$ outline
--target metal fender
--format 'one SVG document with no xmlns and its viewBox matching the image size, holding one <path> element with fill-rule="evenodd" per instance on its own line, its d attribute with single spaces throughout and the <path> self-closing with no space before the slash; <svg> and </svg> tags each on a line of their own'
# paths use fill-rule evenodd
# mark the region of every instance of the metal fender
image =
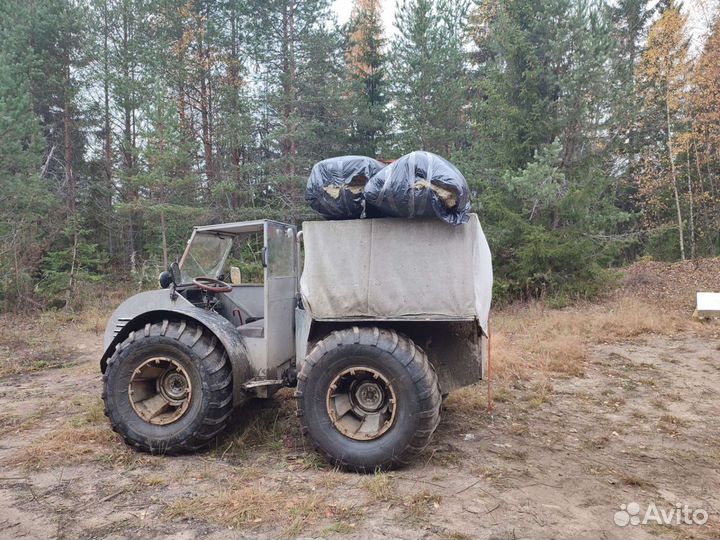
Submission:
<svg viewBox="0 0 720 540">
<path fill-rule="evenodd" d="M 105 334 L 105 350 L 100 362 L 101 372 L 105 371 L 108 359 L 112 356 L 118 344 L 125 340 L 131 332 L 149 329 L 150 324 L 168 318 L 177 319 L 182 318 L 195 321 L 203 326 L 215 336 L 223 346 L 231 362 L 233 374 L 233 401 L 236 406 L 246 401 L 250 397 L 243 389 L 241 385 L 253 377 L 246 348 L 242 337 L 229 321 L 216 313 L 195 307 L 180 296 L 172 300 L 167 290 L 150 291 L 133 296 L 117 308 L 108 323 Z"/>
</svg>

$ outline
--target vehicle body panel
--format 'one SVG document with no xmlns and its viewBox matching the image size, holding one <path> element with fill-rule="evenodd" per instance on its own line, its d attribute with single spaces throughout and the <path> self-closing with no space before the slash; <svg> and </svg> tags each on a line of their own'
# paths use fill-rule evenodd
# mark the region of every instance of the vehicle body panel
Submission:
<svg viewBox="0 0 720 540">
<path fill-rule="evenodd" d="M 126 339 L 131 331 L 144 331 L 146 325 L 170 318 L 184 318 L 196 321 L 204 326 L 218 338 L 227 353 L 232 365 L 234 381 L 248 381 L 253 375 L 248 350 L 242 337 L 238 332 L 234 325 L 217 313 L 196 307 L 179 295 L 172 299 L 170 290 L 162 289 L 140 293 L 132 297 L 119 306 L 112 315 L 105 334 L 105 351 L 101 360 L 101 370 L 104 372 L 107 361 L 114 352 L 117 345 Z M 233 401 L 237 406 L 247 400 L 248 396 L 243 390 L 241 384 L 235 384 L 233 390 Z"/>
<path fill-rule="evenodd" d="M 296 323 L 296 331 L 297 371 L 301 370 L 304 359 L 317 342 L 333 331 L 355 326 L 393 329 L 405 335 L 426 352 L 429 361 L 436 370 L 441 390 L 444 394 L 465 386 L 473 384 L 484 378 L 487 372 L 487 348 L 488 338 L 481 332 L 476 320 L 391 320 L 349 319 L 328 321 L 313 319 L 308 310 L 297 309 L 295 317 Z"/>
<path fill-rule="evenodd" d="M 475 320 L 486 334 L 492 289 L 492 271 L 490 251 L 477 216 L 471 213 L 467 224 L 455 227 L 429 219 L 408 220 L 387 218 L 304 223 L 303 235 L 305 257 L 300 286 L 304 306 L 319 320 L 427 320 L 450 321 Z"/>
<path fill-rule="evenodd" d="M 110 317 L 104 337 L 105 352 L 101 361 L 102 370 L 118 344 L 133 331 L 139 331 L 150 323 L 170 317 L 184 317 L 202 324 L 215 335 L 225 348 L 233 366 L 235 404 L 241 404 L 250 395 L 267 397 L 290 380 L 293 363 L 298 372 L 314 344 L 332 331 L 351 326 L 371 326 L 393 329 L 406 335 L 425 351 L 438 376 L 443 394 L 473 383 L 485 376 L 487 360 L 487 313 L 492 276 L 486 240 L 475 215 L 470 224 L 453 229 L 444 224 L 395 220 L 355 220 L 351 222 L 313 222 L 307 230 L 322 231 L 324 251 L 306 249 L 305 270 L 312 268 L 311 289 L 305 283 L 302 306 L 298 307 L 300 254 L 296 227 L 270 220 L 263 220 L 196 227 L 183 256 L 184 261 L 196 235 L 227 235 L 262 233 L 264 238 L 262 255 L 264 284 L 233 284 L 231 292 L 215 294 L 216 303 L 210 310 L 183 297 L 189 285 L 140 293 L 123 302 Z M 313 313 L 312 303 L 322 307 L 320 314 Z M 418 226 L 426 230 L 426 236 L 416 234 Z M 338 294 L 344 296 L 338 305 L 333 303 Z M 355 311 L 344 313 L 344 306 L 351 306 Z M 413 310 L 405 310 L 405 302 L 414 306 Z M 380 263 L 372 259 L 378 257 L 387 258 Z M 455 275 L 459 282 L 448 282 Z M 423 280 L 420 287 L 412 280 Z M 438 251 L 437 242 L 444 243 Z M 228 255 L 223 255 L 223 266 Z"/>
<path fill-rule="evenodd" d="M 297 304 L 297 257 L 296 228 L 285 224 L 267 221 L 264 229 L 265 271 L 265 330 L 266 352 L 265 373 L 260 373 L 259 376 L 276 378 L 275 370 L 295 357 L 294 311 Z"/>
</svg>

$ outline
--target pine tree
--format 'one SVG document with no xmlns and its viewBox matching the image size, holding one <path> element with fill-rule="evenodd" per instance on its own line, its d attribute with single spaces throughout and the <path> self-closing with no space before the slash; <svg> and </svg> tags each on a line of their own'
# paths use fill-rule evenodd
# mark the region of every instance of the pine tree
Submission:
<svg viewBox="0 0 720 540">
<path fill-rule="evenodd" d="M 390 47 L 390 78 L 395 117 L 399 126 L 397 136 L 399 152 L 422 149 L 448 155 L 466 145 L 466 135 L 464 114 L 466 79 L 463 47 L 465 40 L 464 31 L 468 8 L 468 3 L 462 0 L 407 0 L 398 6 L 395 23 L 397 31 Z"/>
<path fill-rule="evenodd" d="M 547 2 L 516 0 L 505 2 L 495 0 L 482 4 L 473 14 L 470 27 L 474 43 L 473 59 L 476 71 L 473 84 L 474 104 L 473 118 L 480 142 L 478 149 L 488 167 L 521 167 L 533 158 L 535 152 L 559 138 L 563 145 L 562 162 L 565 167 L 574 167 L 589 159 L 588 151 L 597 152 L 605 127 L 603 120 L 609 114 L 608 66 L 613 42 L 608 38 L 610 26 L 605 13 L 590 2 L 570 0 L 551 0 Z M 586 136 L 595 140 L 593 144 L 582 144 Z"/>
<path fill-rule="evenodd" d="M 149 217 L 145 220 L 148 235 L 152 240 L 149 244 L 154 247 L 148 251 L 152 257 L 159 247 L 162 264 L 156 266 L 166 270 L 171 255 L 181 249 L 187 233 L 187 223 L 197 217 L 200 212 L 187 204 L 195 199 L 196 187 L 194 177 L 182 175 L 188 168 L 189 150 L 184 147 L 176 108 L 173 99 L 161 85 L 155 85 L 153 104 L 147 110 L 148 127 L 141 135 L 146 142 L 140 156 L 144 171 L 137 176 L 145 196 L 140 200 L 138 210 Z"/>
<path fill-rule="evenodd" d="M 346 90 L 344 64 L 342 58 L 343 38 L 341 33 L 336 27 L 329 31 L 322 29 L 310 36 L 307 43 L 308 49 L 306 56 L 299 65 L 298 88 L 298 115 L 300 119 L 298 147 L 298 156 L 303 158 L 302 164 L 305 172 L 316 162 L 329 157 L 347 154 L 352 114 Z"/>
<path fill-rule="evenodd" d="M 497 280 L 512 294 L 568 294 L 579 281 L 588 291 L 596 287 L 599 264 L 618 250 L 611 242 L 596 244 L 592 238 L 612 238 L 629 217 L 614 205 L 611 177 L 598 164 L 606 161 L 608 121 L 612 111 L 612 95 L 607 86 L 613 46 L 607 12 L 593 3 L 573 0 L 552 0 L 545 2 L 490 0 L 479 5 L 472 13 L 469 30 L 473 40 L 470 111 L 473 145 L 457 158 L 479 199 L 484 212 L 491 242 L 504 246 L 496 257 Z"/>
<path fill-rule="evenodd" d="M 76 307 L 80 307 L 84 297 L 77 293 L 83 285 L 101 280 L 105 267 L 106 259 L 103 253 L 98 250 L 96 245 L 86 241 L 89 231 L 82 229 L 82 224 L 79 216 L 74 216 L 68 220 L 67 226 L 62 235 L 64 247 L 47 252 L 43 258 L 40 270 L 41 277 L 37 285 L 38 290 L 42 292 L 45 297 L 45 301 L 58 307 L 63 307 L 65 311 L 71 311 Z"/>
<path fill-rule="evenodd" d="M 216 44 L 219 58 L 224 65 L 215 78 L 215 92 L 214 117 L 217 177 L 215 184 L 215 198 L 224 201 L 235 219 L 253 205 L 256 195 L 255 171 L 258 167 L 255 136 L 257 129 L 254 114 L 256 103 L 248 60 L 250 55 L 247 15 L 242 8 L 242 2 L 231 0 L 222 6 L 218 15 L 224 21 L 218 24 Z"/>
<path fill-rule="evenodd" d="M 702 246 L 704 254 L 711 256 L 720 254 L 720 187 L 717 183 L 717 174 L 720 167 L 720 94 L 718 90 L 720 86 L 720 16 L 716 16 L 701 55 L 693 69 L 692 78 L 692 90 L 690 94 L 690 106 L 693 118 L 691 148 L 687 157 L 692 161 L 691 167 L 696 174 L 697 190 L 698 239 Z"/>
<path fill-rule="evenodd" d="M 375 157 L 379 155 L 383 138 L 389 126 L 387 104 L 385 93 L 386 81 L 386 65 L 380 3 L 379 0 L 357 0 L 355 5 L 349 28 L 349 34 L 346 61 L 348 69 L 350 90 L 349 97 L 352 126 L 351 143 L 351 153 Z"/>
<path fill-rule="evenodd" d="M 249 26 L 248 31 L 252 38 L 253 60 L 261 66 L 258 81 L 261 94 L 259 102 L 259 127 L 260 151 L 264 159 L 264 189 L 259 199 L 261 204 L 267 204 L 267 210 L 273 212 L 280 210 L 294 218 L 304 212 L 302 189 L 306 176 L 314 162 L 332 152 L 338 135 L 337 122 L 343 118 L 336 110 L 340 103 L 339 87 L 342 83 L 340 68 L 340 31 L 330 18 L 330 0 L 280 0 L 262 1 L 258 0 L 247 4 Z"/>
<path fill-rule="evenodd" d="M 0 287 L 1 307 L 52 296 L 68 310 L 78 306 L 78 286 L 105 270 L 105 251 L 112 257 L 114 271 L 144 280 L 178 253 L 193 223 L 273 217 L 288 222 L 310 217 L 302 192 L 307 172 L 315 161 L 350 152 L 390 158 L 420 147 L 450 157 L 465 175 L 493 246 L 499 295 L 575 295 L 598 291 L 600 265 L 622 262 L 643 250 L 656 257 L 702 256 L 720 253 L 720 100 L 720 34 L 717 19 L 696 62 L 689 62 L 682 12 L 676 2 L 569 0 L 403 0 L 397 8 L 395 37 L 385 46 L 379 0 L 357 0 L 348 26 L 339 28 L 332 15 L 332 0 L 36 0 L 0 2 L 0 178 L 4 196 L 0 202 L 0 270 L 7 278 Z M 635 231 L 642 211 L 646 231 Z"/>
<path fill-rule="evenodd" d="M 40 262 L 42 253 L 48 246 L 61 201 L 54 196 L 46 175 L 53 154 L 47 154 L 39 120 L 33 112 L 27 66 L 20 57 L 10 53 L 12 44 L 21 48 L 27 36 L 22 25 L 9 24 L 0 26 L 0 39 L 7 47 L 0 51 L 0 182 L 4 196 L 0 200 L 0 272 L 4 277 L 0 286 L 0 310 L 11 310 L 16 302 L 23 302 L 30 298 L 33 285 L 33 276 Z M 11 14 L 0 8 L 0 20 L 16 23 L 18 12 Z"/>
<path fill-rule="evenodd" d="M 648 26 L 658 6 L 653 7 L 645 0 L 621 0 L 607 7 L 612 24 L 612 33 L 614 37 L 614 53 L 611 58 L 613 66 L 612 77 L 610 81 L 614 84 L 613 91 L 617 96 L 613 105 L 613 112 L 617 129 L 621 130 L 618 136 L 623 138 L 632 137 L 632 126 L 635 121 L 640 105 L 635 89 L 636 78 L 635 74 L 642 50 L 643 42 L 646 37 Z M 630 139 L 625 146 L 624 150 L 631 160 L 635 150 Z"/>
<path fill-rule="evenodd" d="M 650 28 L 647 44 L 638 67 L 637 84 L 642 97 L 641 122 L 644 166 L 638 172 L 641 193 L 644 198 L 648 224 L 653 225 L 664 219 L 668 197 L 673 201 L 677 230 L 680 259 L 686 259 L 685 240 L 685 220 L 682 207 L 680 182 L 677 158 L 681 150 L 678 144 L 678 136 L 687 130 L 686 101 L 685 93 L 688 75 L 688 42 L 685 36 L 686 17 L 673 2 Z M 658 134 L 662 138 L 663 146 L 657 144 Z"/>
<path fill-rule="evenodd" d="M 79 65 L 80 27 L 75 5 L 65 0 L 47 0 L 36 3 L 7 2 L 2 5 L 0 31 L 4 45 L 0 89 L 0 108 L 4 108 L 3 121 L 13 120 L 3 132 L 3 138 L 10 137 L 1 153 L 9 150 L 8 159 L 1 159 L 8 186 L 7 199 L 2 203 L 8 213 L 6 221 L 10 230 L 13 276 L 11 298 L 28 297 L 29 276 L 37 271 L 44 254 L 66 248 L 69 243 L 78 244 L 81 239 L 75 232 L 70 240 L 63 231 L 80 221 L 78 204 L 82 196 L 82 159 L 84 148 L 84 136 L 81 130 L 81 111 L 77 101 L 78 82 L 74 75 Z"/>
</svg>

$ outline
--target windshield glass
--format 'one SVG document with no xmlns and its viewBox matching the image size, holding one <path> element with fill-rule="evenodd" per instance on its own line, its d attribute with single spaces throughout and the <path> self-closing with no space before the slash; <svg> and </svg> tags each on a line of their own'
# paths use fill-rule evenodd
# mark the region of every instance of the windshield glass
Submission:
<svg viewBox="0 0 720 540">
<path fill-rule="evenodd" d="M 206 276 L 218 279 L 226 258 L 232 246 L 232 236 L 213 233 L 196 233 L 193 238 L 184 255 L 181 266 L 182 283 L 190 283 L 194 277 Z"/>
</svg>

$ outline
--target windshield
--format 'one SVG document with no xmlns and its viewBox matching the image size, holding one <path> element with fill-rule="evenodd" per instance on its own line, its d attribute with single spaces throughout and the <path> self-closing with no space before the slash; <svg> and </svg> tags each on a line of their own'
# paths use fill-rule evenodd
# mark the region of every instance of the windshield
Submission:
<svg viewBox="0 0 720 540">
<path fill-rule="evenodd" d="M 190 283 L 194 277 L 206 276 L 218 279 L 226 258 L 232 246 L 232 237 L 228 235 L 220 235 L 216 233 L 196 233 L 189 244 L 181 263 L 181 273 L 183 283 Z"/>
</svg>

